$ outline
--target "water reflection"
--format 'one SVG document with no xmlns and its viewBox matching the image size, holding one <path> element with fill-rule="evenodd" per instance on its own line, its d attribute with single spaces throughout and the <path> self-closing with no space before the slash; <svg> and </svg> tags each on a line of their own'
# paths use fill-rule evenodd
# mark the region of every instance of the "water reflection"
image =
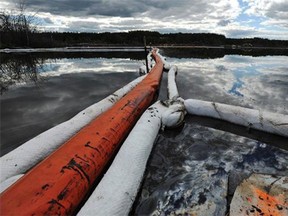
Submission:
<svg viewBox="0 0 288 216">
<path fill-rule="evenodd" d="M 1 91 L 1 95 L 10 88 L 8 87 L 21 84 L 30 83 L 38 84 L 45 79 L 44 77 L 58 76 L 63 74 L 74 73 L 89 72 L 104 73 L 108 71 L 117 71 L 134 72 L 138 69 L 134 67 L 135 63 L 144 58 L 144 52 L 136 52 L 130 53 L 126 52 L 104 53 L 75 53 L 71 52 L 67 53 L 60 53 L 19 53 L 9 54 L 1 53 L 1 58 L 0 69 L 1 73 L 0 77 Z"/>
<path fill-rule="evenodd" d="M 20 58 L 7 58 L 1 54 L 1 57 L 0 72 L 1 70 L 0 77 L 1 95 L 6 91 L 8 90 L 9 86 L 28 82 L 32 82 L 36 83 L 40 81 L 41 79 L 38 72 L 38 67 L 39 69 L 43 65 L 44 59 L 40 58 L 34 58 L 30 55 L 23 55 L 22 54 Z"/>
<path fill-rule="evenodd" d="M 257 172 L 281 175 L 288 175 L 288 152 L 273 146 L 282 147 L 287 144 L 288 140 L 273 136 L 254 133 L 250 134 L 245 133 L 246 128 L 240 129 L 222 122 L 213 121 L 209 123 L 186 117 L 186 123 L 180 131 L 167 131 L 160 134 L 150 159 L 140 195 L 141 196 L 134 213 L 139 215 L 152 213 L 161 214 L 193 212 L 197 206 L 213 205 L 207 201 L 218 203 L 215 209 L 218 215 L 224 215 L 226 206 L 225 192 L 228 186 L 229 194 L 233 194 L 236 186 L 243 178 L 253 172 Z M 137 54 L 103 54 L 72 54 L 37 54 L 42 60 L 36 66 L 38 72 L 36 80 L 45 77 L 45 82 L 42 82 L 41 87 L 29 84 L 11 88 L 1 96 L 1 156 L 45 130 L 68 119 L 84 108 L 98 101 L 137 77 L 139 65 L 143 62 L 138 59 Z M 184 99 L 191 98 L 256 108 L 268 111 L 288 114 L 288 77 L 287 56 L 271 56 L 259 57 L 228 55 L 222 58 L 205 58 L 201 53 L 195 56 L 187 51 L 180 50 L 175 53 L 169 52 L 167 60 L 178 67 L 177 82 L 180 94 Z M 159 98 L 166 100 L 167 74 L 164 75 Z M 9 61 L 1 58 L 1 67 Z M 219 56 L 224 54 L 215 52 Z M 32 58 L 37 57 L 31 54 Z"/>
<path fill-rule="evenodd" d="M 203 126 L 193 122 L 188 121 L 180 134 L 173 136 L 167 131 L 159 135 L 156 145 L 150 159 L 147 169 L 146 175 L 136 208 L 133 213 L 137 215 L 175 215 L 187 213 L 192 215 L 202 209 L 203 215 L 226 215 L 226 209 L 227 202 L 226 191 L 229 191 L 228 198 L 233 194 L 236 187 L 244 177 L 248 176 L 252 173 L 265 173 L 279 175 L 288 175 L 288 152 L 266 144 L 262 142 Z"/>
<path fill-rule="evenodd" d="M 237 96 L 243 97 L 244 96 L 240 91 L 240 90 L 245 84 L 243 80 L 241 79 L 255 76 L 260 75 L 260 74 L 255 67 L 251 66 L 250 66 L 248 67 L 247 67 L 242 70 L 236 69 L 237 70 L 233 71 L 233 74 L 236 80 L 233 84 L 232 88 L 229 91 L 228 89 L 228 93 L 233 94 Z"/>
<path fill-rule="evenodd" d="M 178 67 L 179 71 L 177 77 L 177 81 L 180 95 L 185 99 L 190 98 L 212 101 L 235 105 L 239 105 L 250 108 L 260 109 L 273 112 L 288 114 L 288 67 L 286 63 L 288 60 L 288 56 L 269 56 L 265 57 L 237 56 L 225 56 L 224 58 L 214 59 L 176 58 L 167 58 L 167 60 Z M 166 98 L 166 93 L 163 93 L 160 98 Z M 162 84 L 164 91 L 165 87 L 165 80 Z"/>
<path fill-rule="evenodd" d="M 87 72 L 88 73 L 110 73 L 111 71 L 134 72 L 138 71 L 137 67 L 135 67 L 135 63 L 139 65 L 139 61 L 135 60 L 127 59 L 114 59 L 94 58 L 90 58 L 88 59 L 60 59 L 56 61 L 46 61 L 42 68 L 39 72 L 41 76 L 59 76 L 65 74 L 71 74 Z"/>
<path fill-rule="evenodd" d="M 205 215 L 226 215 L 229 208 L 229 203 L 237 185 L 246 177 L 253 173 L 263 173 L 288 176 L 288 154 L 287 147 L 288 139 L 257 132 L 249 132 L 246 127 L 240 128 L 230 124 L 213 120 L 205 121 L 193 118 L 185 117 L 186 123 L 181 132 L 166 131 L 160 134 L 150 158 L 142 188 L 139 194 L 139 199 L 132 213 L 136 215 L 170 215 L 193 214 L 200 211 Z M 177 80 L 180 95 L 184 98 L 193 98 L 230 104 L 254 108 L 279 113 L 288 114 L 288 68 L 286 64 L 288 56 L 275 56 L 257 57 L 232 55 L 214 59 L 196 59 L 186 53 L 186 58 L 175 56 L 166 58 L 170 62 L 176 64 L 179 69 Z M 166 85 L 167 77 L 165 77 L 160 95 L 162 99 L 166 98 Z M 209 209 L 213 211 L 206 214 Z"/>
<path fill-rule="evenodd" d="M 231 49 L 215 48 L 217 47 L 212 48 L 206 47 L 208 48 L 199 48 L 195 49 L 191 48 L 184 48 L 180 49 L 174 48 L 162 48 L 164 55 L 168 57 L 189 58 L 211 59 L 219 58 L 223 58 L 224 56 L 231 55 L 253 56 L 255 57 L 264 56 L 282 56 L 280 55 L 287 56 L 288 54 L 288 50 L 286 49 L 253 49 L 251 50 Z"/>
<path fill-rule="evenodd" d="M 236 83 L 235 81 L 232 87 L 228 92 L 228 93 L 235 94 L 237 96 L 243 97 L 244 95 L 239 92 L 238 89 L 241 88 L 244 83 L 243 81 L 242 81 L 238 78 L 236 78 Z"/>
<path fill-rule="evenodd" d="M 48 58 L 40 60 L 29 54 L 27 55 L 12 55 L 1 61 L 2 68 L 7 67 L 7 73 L 12 75 L 14 82 L 8 82 L 1 76 L 1 81 L 5 86 L 7 91 L 1 97 L 1 156 L 42 132 L 70 118 L 78 112 L 92 104 L 102 99 L 134 79 L 138 77 L 139 60 L 124 59 L 120 58 L 86 58 L 78 59 L 70 58 L 56 59 L 53 55 Z M 21 68 L 22 75 L 20 80 L 16 75 L 15 68 Z M 16 67 L 8 67 L 10 64 L 18 66 Z"/>
</svg>

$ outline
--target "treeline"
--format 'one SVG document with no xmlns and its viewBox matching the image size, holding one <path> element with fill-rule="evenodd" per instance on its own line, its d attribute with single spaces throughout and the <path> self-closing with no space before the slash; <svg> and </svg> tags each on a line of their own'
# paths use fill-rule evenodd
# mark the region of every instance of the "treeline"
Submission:
<svg viewBox="0 0 288 216">
<path fill-rule="evenodd" d="M 107 32 L 103 33 L 80 33 L 62 32 L 64 33 L 56 32 L 39 32 L 29 33 L 28 37 L 29 39 L 29 44 L 27 43 L 27 39 L 21 35 L 17 36 L 14 32 L 6 31 L 8 32 L 1 32 L 1 48 L 10 47 L 56 47 L 79 46 L 107 46 L 112 45 L 139 46 L 143 46 L 143 40 L 144 36 L 146 37 L 147 45 L 179 45 L 183 44 L 194 45 L 219 45 L 224 44 L 225 40 L 225 36 L 221 35 L 213 34 L 184 34 L 180 33 L 172 34 L 160 34 L 159 32 L 147 31 L 136 31 L 117 33 L 111 33 Z"/>
<path fill-rule="evenodd" d="M 208 33 L 178 33 L 160 34 L 159 32 L 151 31 L 136 31 L 117 33 L 111 33 L 107 32 L 103 33 L 84 33 L 62 32 L 32 32 L 23 30 L 21 31 L 12 31 L 3 29 L 0 29 L 1 38 L 0 36 L 1 48 L 10 48 L 23 47 L 40 48 L 59 47 L 82 46 L 138 46 L 143 46 L 143 39 L 145 35 L 147 45 L 158 46 L 162 45 L 173 46 L 230 46 L 234 45 L 238 46 L 269 47 L 288 47 L 288 41 L 284 40 L 273 40 L 258 38 L 250 38 L 238 39 L 226 38 L 224 35 Z"/>
<path fill-rule="evenodd" d="M 227 38 L 223 35 L 210 33 L 180 33 L 160 34 L 159 32 L 151 31 L 135 31 L 115 33 L 106 32 L 104 33 L 86 33 L 64 32 L 39 32 L 38 26 L 34 24 L 36 20 L 35 15 L 27 15 L 25 11 L 26 8 L 23 0 L 20 3 L 17 11 L 15 12 L 0 11 L 0 48 L 41 48 L 60 47 L 83 46 L 143 46 L 143 38 L 146 38 L 147 45 L 158 46 L 224 46 L 227 48 L 240 48 L 244 47 L 248 48 L 253 47 L 288 47 L 288 41 L 280 40 L 271 40 L 259 38 L 235 39 Z"/>
<path fill-rule="evenodd" d="M 225 40 L 225 44 L 228 45 L 251 45 L 254 47 L 272 47 L 270 48 L 277 47 L 288 48 L 288 40 L 272 40 L 256 37 L 252 38 L 246 38 L 238 39 L 228 38 Z"/>
<path fill-rule="evenodd" d="M 27 47 L 33 47 L 34 40 L 32 42 L 30 46 L 30 40 L 32 40 L 32 35 L 37 32 L 37 26 L 31 24 L 33 23 L 34 17 L 33 15 L 29 15 L 29 16 L 25 14 L 25 6 L 24 1 L 20 1 L 18 10 L 15 12 L 0 11 L 0 46 L 1 48 L 8 47 L 22 46 L 22 47 L 26 46 Z"/>
</svg>

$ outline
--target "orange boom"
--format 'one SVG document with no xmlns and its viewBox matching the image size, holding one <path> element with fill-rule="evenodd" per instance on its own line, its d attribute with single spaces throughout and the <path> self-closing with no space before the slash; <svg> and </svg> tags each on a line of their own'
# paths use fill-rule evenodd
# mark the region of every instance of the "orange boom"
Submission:
<svg viewBox="0 0 288 216">
<path fill-rule="evenodd" d="M 74 213 L 80 203 L 86 196 L 97 178 L 120 144 L 125 138 L 141 115 L 154 99 L 162 76 L 163 64 L 159 57 L 153 50 L 153 57 L 155 58 L 156 64 L 146 78 L 124 97 L 120 100 L 111 108 L 99 116 L 75 135 L 52 154 L 40 163 L 13 185 L 1 194 L 1 215 L 70 215 Z"/>
</svg>

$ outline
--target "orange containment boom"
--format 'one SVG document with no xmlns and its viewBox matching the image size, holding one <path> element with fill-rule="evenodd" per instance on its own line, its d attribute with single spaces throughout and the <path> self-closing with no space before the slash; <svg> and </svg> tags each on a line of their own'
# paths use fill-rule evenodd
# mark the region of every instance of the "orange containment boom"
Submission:
<svg viewBox="0 0 288 216">
<path fill-rule="evenodd" d="M 120 143 L 124 140 L 138 119 L 155 98 L 161 80 L 163 68 L 163 63 L 154 50 L 153 54 L 156 64 L 146 78 L 124 97 L 120 100 L 111 108 L 96 118 L 92 122 L 82 129 L 73 137 L 65 143 L 57 150 L 35 167 L 9 188 L 1 194 L 1 208 L 0 215 L 69 215 L 74 214 L 80 204 L 86 196 L 107 163 L 113 155 L 114 151 L 118 148 Z"/>
</svg>

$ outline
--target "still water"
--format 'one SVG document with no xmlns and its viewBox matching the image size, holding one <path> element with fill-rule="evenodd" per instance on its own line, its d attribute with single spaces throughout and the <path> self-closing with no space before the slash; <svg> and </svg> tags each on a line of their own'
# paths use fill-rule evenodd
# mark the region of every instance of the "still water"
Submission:
<svg viewBox="0 0 288 216">
<path fill-rule="evenodd" d="M 197 212 L 197 215 L 226 215 L 229 210 L 229 204 L 236 187 L 241 181 L 252 173 L 263 173 L 288 176 L 288 139 L 250 131 L 246 128 L 205 118 L 186 116 L 183 128 L 178 130 L 161 132 L 156 142 L 148 164 L 142 188 L 138 196 L 138 200 L 133 213 L 139 215 L 186 215 L 192 215 Z M 221 58 L 209 59 L 171 56 L 167 57 L 167 61 L 177 65 L 178 69 L 177 82 L 180 94 L 184 99 L 191 98 L 237 105 L 279 113 L 288 114 L 288 56 L 269 56 L 257 57 L 234 55 L 227 55 Z M 165 97 L 163 89 L 160 97 Z"/>
<path fill-rule="evenodd" d="M 249 131 L 245 128 L 223 122 L 205 118 L 186 116 L 184 127 L 177 130 L 160 132 L 149 161 L 141 191 L 134 207 L 133 214 L 144 215 L 150 214 L 165 215 L 173 213 L 194 212 L 201 206 L 205 209 L 209 206 L 214 209 L 215 215 L 225 215 L 227 205 L 237 185 L 245 177 L 254 172 L 281 175 L 288 175 L 288 139 L 254 131 Z M 36 54 L 1 55 L 1 155 L 5 154 L 40 133 L 70 118 L 83 109 L 107 96 L 130 81 L 139 76 L 137 68 L 144 63 L 143 53 L 51 54 Z M 282 55 L 268 56 L 217 55 L 199 56 L 192 52 L 161 50 L 162 55 L 166 56 L 168 62 L 177 65 L 178 69 L 177 81 L 180 96 L 186 99 L 191 98 L 236 105 L 280 113 L 288 115 L 288 56 Z M 159 98 L 166 99 L 167 74 L 164 73 Z M 228 189 L 228 199 L 225 198 Z"/>
</svg>

